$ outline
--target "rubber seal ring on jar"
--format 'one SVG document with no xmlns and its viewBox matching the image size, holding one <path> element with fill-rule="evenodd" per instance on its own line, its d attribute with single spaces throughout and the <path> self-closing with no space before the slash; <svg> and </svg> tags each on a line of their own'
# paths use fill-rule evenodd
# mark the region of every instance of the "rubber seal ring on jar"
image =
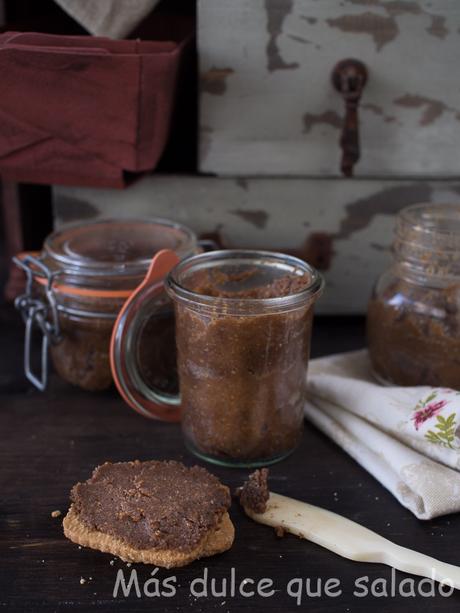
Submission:
<svg viewBox="0 0 460 613">
<path fill-rule="evenodd" d="M 121 396 L 130 407 L 145 417 L 173 422 L 180 421 L 180 395 L 160 388 L 146 377 L 143 373 L 148 366 L 142 358 L 141 344 L 156 348 L 155 343 L 159 341 L 151 331 L 153 322 L 160 330 L 164 322 L 165 313 L 168 318 L 168 325 L 174 324 L 172 304 L 164 288 L 164 279 L 180 260 L 172 250 L 162 250 L 155 255 L 144 279 L 124 304 L 118 316 L 113 329 L 110 346 L 110 360 L 112 373 L 115 384 Z M 160 354 L 163 349 L 175 350 L 174 339 L 172 338 L 170 347 L 160 347 Z"/>
<path fill-rule="evenodd" d="M 131 294 L 133 290 L 107 290 L 99 288 L 95 289 L 76 286 L 67 284 L 59 283 L 53 280 L 53 290 L 55 294 L 63 294 L 67 296 L 80 296 L 100 298 L 128 298 Z M 40 257 L 40 252 L 19 252 L 13 259 L 17 266 L 24 269 L 23 263 L 29 266 L 34 275 L 35 281 L 42 286 L 47 286 L 47 277 L 43 274 L 42 269 L 38 267 L 37 263 Z M 65 273 L 65 270 L 61 271 Z"/>
</svg>

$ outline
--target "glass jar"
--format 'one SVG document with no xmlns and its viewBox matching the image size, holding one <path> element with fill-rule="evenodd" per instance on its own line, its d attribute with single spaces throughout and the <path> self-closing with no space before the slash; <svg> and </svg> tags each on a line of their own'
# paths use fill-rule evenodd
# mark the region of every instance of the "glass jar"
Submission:
<svg viewBox="0 0 460 613">
<path fill-rule="evenodd" d="M 321 293 L 323 283 L 320 274 L 303 261 L 288 255 L 255 251 L 229 251 L 212 252 L 188 258 L 177 265 L 166 278 L 166 290 L 174 301 L 183 434 L 188 448 L 199 457 L 221 465 L 251 466 L 266 465 L 281 459 L 293 451 L 301 437 L 314 303 Z"/>
<path fill-rule="evenodd" d="M 406 386 L 411 385 L 423 385 L 438 386 L 460 389 L 460 205 L 420 204 L 404 208 L 397 217 L 393 247 L 393 264 L 378 280 L 368 306 L 367 329 L 370 358 L 375 374 L 384 383 Z"/>
<path fill-rule="evenodd" d="M 109 348 L 113 325 L 122 306 L 144 277 L 154 254 L 163 249 L 171 249 L 180 259 L 197 252 L 197 240 L 194 233 L 182 225 L 163 219 L 107 219 L 69 227 L 52 234 L 46 239 L 41 253 L 37 256 L 26 254 L 14 259 L 28 276 L 26 293 L 15 302 L 26 322 L 25 365 L 27 377 L 40 389 L 45 389 L 47 380 L 47 349 L 49 345 L 54 368 L 63 380 L 87 390 L 96 391 L 107 389 L 112 383 L 109 355 Z M 157 336 L 157 362 L 153 384 L 177 392 L 177 379 L 175 366 L 174 321 L 172 309 L 170 305 L 162 314 L 161 323 L 156 317 L 152 322 L 150 333 Z M 41 373 L 34 375 L 30 362 L 30 347 L 33 329 L 39 327 L 43 333 Z M 150 375 L 147 371 L 144 375 L 147 379 Z"/>
</svg>

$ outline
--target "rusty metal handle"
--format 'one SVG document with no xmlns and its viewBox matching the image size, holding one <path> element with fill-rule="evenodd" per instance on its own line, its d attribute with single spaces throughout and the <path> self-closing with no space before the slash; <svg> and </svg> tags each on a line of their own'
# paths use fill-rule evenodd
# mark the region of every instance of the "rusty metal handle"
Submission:
<svg viewBox="0 0 460 613">
<path fill-rule="evenodd" d="M 341 93 L 345 103 L 345 117 L 340 142 L 342 150 L 341 171 L 347 177 L 352 176 L 354 166 L 360 158 L 358 107 L 363 90 L 368 78 L 368 72 L 366 66 L 361 61 L 354 59 L 346 59 L 337 63 L 332 72 L 332 82 L 336 90 Z"/>
</svg>

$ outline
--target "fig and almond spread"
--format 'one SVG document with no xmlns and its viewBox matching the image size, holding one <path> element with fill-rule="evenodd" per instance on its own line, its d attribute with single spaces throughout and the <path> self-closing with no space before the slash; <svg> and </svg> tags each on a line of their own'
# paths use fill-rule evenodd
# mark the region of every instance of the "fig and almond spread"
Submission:
<svg viewBox="0 0 460 613">
<path fill-rule="evenodd" d="M 110 388 L 113 382 L 109 355 L 111 338 L 115 317 L 103 317 L 114 309 L 114 305 L 105 303 L 101 300 L 93 299 L 94 309 L 98 310 L 100 314 L 91 317 L 77 318 L 61 313 L 60 318 L 61 335 L 58 342 L 51 344 L 51 354 L 55 370 L 62 379 L 87 391 L 102 391 Z M 136 347 L 135 357 L 140 376 L 147 385 L 167 393 L 177 393 L 178 387 L 177 377 L 173 309 L 168 305 L 149 316 L 144 322 Z"/>
<path fill-rule="evenodd" d="M 79 387 L 88 391 L 102 391 L 108 389 L 112 384 L 109 354 L 111 333 L 116 316 L 123 303 L 123 299 L 109 299 L 90 296 L 77 296 L 58 294 L 62 309 L 59 312 L 59 338 L 50 344 L 50 351 L 54 368 L 60 378 L 71 384 Z M 78 311 L 78 315 L 71 311 Z"/>
<path fill-rule="evenodd" d="M 270 298 L 282 297 L 301 292 L 310 284 L 310 277 L 306 274 L 297 274 L 291 273 L 285 274 L 263 285 L 259 285 L 242 289 L 231 289 L 232 284 L 236 284 L 240 285 L 245 282 L 250 284 L 251 280 L 257 273 L 256 269 L 249 269 L 241 272 L 227 273 L 220 271 L 213 271 L 205 273 L 202 279 L 198 272 L 195 276 L 195 281 L 190 289 L 201 294 L 221 298 L 265 299 Z"/>
<path fill-rule="evenodd" d="M 81 522 L 88 527 L 117 538 L 137 549 L 148 549 L 190 551 L 197 547 L 206 535 L 219 525 L 231 502 L 229 490 L 218 479 L 203 468 L 197 466 L 187 467 L 177 461 L 132 461 L 112 464 L 108 462 L 96 468 L 91 478 L 74 486 L 71 492 L 71 500 Z"/>
<path fill-rule="evenodd" d="M 406 386 L 427 385 L 460 389 L 460 204 L 417 204 L 402 209 L 397 216 L 392 248 L 393 263 L 378 279 L 369 304 L 367 328 L 370 358 L 376 375 L 386 382 Z"/>
<path fill-rule="evenodd" d="M 378 296 L 374 295 L 369 304 L 367 322 L 369 351 L 373 367 L 377 374 L 387 381 L 399 385 L 426 385 L 448 387 L 460 390 L 460 284 L 432 289 L 407 282 L 402 279 L 396 279 Z"/>
<path fill-rule="evenodd" d="M 51 345 L 50 349 L 54 367 L 58 375 L 64 380 L 73 385 L 78 386 L 88 391 L 102 391 L 108 389 L 112 384 L 112 379 L 109 356 L 110 339 L 114 320 L 97 318 L 75 321 L 61 313 L 60 322 L 61 337 L 58 342 Z"/>
<path fill-rule="evenodd" d="M 237 488 L 236 493 L 242 506 L 256 513 L 260 514 L 266 512 L 266 504 L 269 498 L 268 481 L 268 468 L 263 468 L 252 472 L 241 488 Z"/>
<path fill-rule="evenodd" d="M 180 303 L 176 303 L 176 339 L 183 414 L 182 425 L 186 439 L 193 450 L 222 461 L 262 462 L 281 457 L 295 448 L 302 434 L 303 422 L 303 409 L 313 310 L 312 301 L 306 301 L 294 309 L 272 313 L 257 311 L 242 314 L 230 313 L 218 301 L 229 297 L 242 304 L 249 298 L 271 298 L 291 295 L 307 288 L 310 282 L 309 275 L 287 274 L 264 285 L 242 289 L 240 277 L 233 292 L 230 288 L 235 278 L 215 274 L 207 280 L 198 276 L 186 288 L 198 293 L 216 297 L 213 307 L 204 313 Z"/>
</svg>

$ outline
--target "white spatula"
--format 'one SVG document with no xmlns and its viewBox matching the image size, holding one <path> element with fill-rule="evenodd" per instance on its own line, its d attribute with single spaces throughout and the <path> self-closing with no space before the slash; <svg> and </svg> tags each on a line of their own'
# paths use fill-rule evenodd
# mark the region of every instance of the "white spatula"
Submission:
<svg viewBox="0 0 460 613">
<path fill-rule="evenodd" d="M 460 589 L 460 567 L 445 563 L 423 554 L 397 545 L 372 531 L 348 519 L 327 510 L 271 492 L 265 513 L 258 514 L 245 506 L 245 512 L 257 522 L 274 527 L 281 527 L 285 530 L 302 538 L 309 540 L 350 560 L 385 564 L 401 571 L 435 580 Z"/>
</svg>

